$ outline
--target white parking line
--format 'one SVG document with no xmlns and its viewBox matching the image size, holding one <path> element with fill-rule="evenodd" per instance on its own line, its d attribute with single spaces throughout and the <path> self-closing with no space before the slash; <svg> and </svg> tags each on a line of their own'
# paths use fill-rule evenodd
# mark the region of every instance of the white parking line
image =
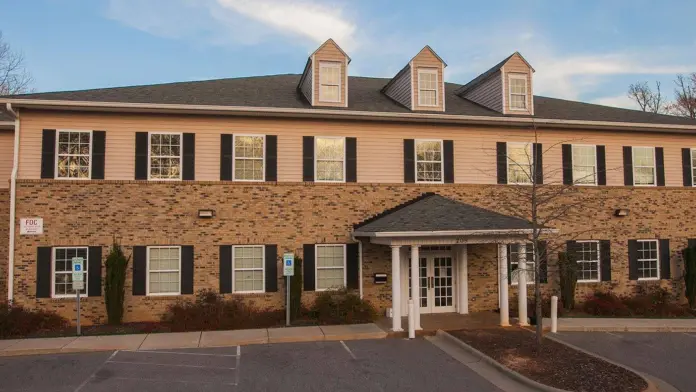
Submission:
<svg viewBox="0 0 696 392">
<path fill-rule="evenodd" d="M 106 363 L 107 363 L 112 359 L 118 354 L 119 350 L 116 350 L 88 377 L 74 390 L 74 392 L 78 392 L 90 381 L 95 378 L 96 375 L 98 371 L 102 369 Z"/>
<path fill-rule="evenodd" d="M 684 335 L 694 338 L 696 338 L 696 335 L 695 334 L 683 333 Z"/>
<path fill-rule="evenodd" d="M 143 362 L 121 361 L 107 361 L 106 363 L 128 364 L 139 365 L 148 365 L 157 366 L 176 367 L 194 368 L 205 369 L 212 369 L 233 370 L 237 368 L 233 367 L 229 367 L 207 366 L 196 365 L 174 364 L 169 364 L 155 363 Z"/>
<path fill-rule="evenodd" d="M 241 346 L 237 346 L 236 364 L 235 379 L 235 383 L 232 385 L 236 385 L 235 386 L 239 384 L 240 363 L 241 353 Z"/>
<path fill-rule="evenodd" d="M 354 360 L 358 360 L 357 359 L 353 353 L 345 343 L 345 342 L 341 340 L 340 342 L 345 349 Z"/>
<path fill-rule="evenodd" d="M 614 336 L 620 339 L 624 339 L 624 337 L 611 332 L 604 332 L 609 335 Z"/>
<path fill-rule="evenodd" d="M 143 381 L 154 382 L 159 382 L 168 383 L 175 382 L 173 383 L 194 384 L 220 385 L 235 386 L 237 384 L 229 383 L 214 382 L 196 381 L 191 381 L 168 379 L 157 379 L 143 378 L 133 377 L 111 376 L 103 377 L 104 379 L 113 380 L 113 379 L 120 380 Z M 102 377 L 94 377 L 98 379 Z"/>
</svg>

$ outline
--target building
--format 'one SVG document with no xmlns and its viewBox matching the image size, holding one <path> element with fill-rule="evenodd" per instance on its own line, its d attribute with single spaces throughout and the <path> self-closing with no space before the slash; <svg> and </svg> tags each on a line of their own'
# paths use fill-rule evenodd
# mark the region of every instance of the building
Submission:
<svg viewBox="0 0 696 392">
<path fill-rule="evenodd" d="M 643 286 L 661 286 L 678 295 L 683 289 L 678 279 L 682 266 L 679 252 L 696 233 L 693 151 L 696 147 L 696 120 L 534 96 L 534 68 L 517 52 L 465 85 L 443 82 L 447 64 L 427 45 L 391 79 L 347 76 L 351 58 L 330 39 L 311 54 L 301 75 L 280 75 L 75 91 L 39 93 L 0 98 L 7 107 L 0 134 L 1 217 L 12 227 L 7 249 L 1 247 L 3 286 L 14 303 L 54 310 L 71 318 L 75 309 L 69 262 L 75 256 L 86 258 L 84 313 L 91 323 L 105 321 L 102 291 L 103 260 L 114 237 L 133 255 L 127 277 L 125 321 L 156 320 L 169 304 L 207 287 L 266 308 L 282 308 L 285 295 L 280 256 L 288 251 L 303 256 L 305 301 L 311 301 L 314 292 L 341 285 L 356 290 L 379 309 L 406 316 L 409 286 L 421 292 L 419 313 L 468 312 L 514 307 L 518 280 L 533 280 L 512 273 L 528 256 L 529 221 L 505 213 L 531 178 L 575 191 L 559 203 L 577 204 L 576 218 L 548 228 L 565 247 L 565 239 L 580 259 L 579 297 L 601 288 L 628 294 Z M 555 253 L 548 252 L 540 277 L 547 293 L 556 290 Z M 42 234 L 26 234 L 20 227 L 23 219 L 41 219 Z M 409 270 L 418 268 L 420 275 L 409 280 Z M 387 274 L 386 284 L 375 274 Z"/>
</svg>

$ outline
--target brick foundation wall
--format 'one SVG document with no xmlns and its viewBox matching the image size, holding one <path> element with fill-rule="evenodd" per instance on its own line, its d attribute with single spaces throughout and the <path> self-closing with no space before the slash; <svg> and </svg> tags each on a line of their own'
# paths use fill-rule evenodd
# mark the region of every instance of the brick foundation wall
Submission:
<svg viewBox="0 0 696 392">
<path fill-rule="evenodd" d="M 17 185 L 17 218 L 35 216 L 44 218 L 44 234 L 40 236 L 19 236 L 17 227 L 15 271 L 15 301 L 28 306 L 38 306 L 57 311 L 69 318 L 74 318 L 74 299 L 36 299 L 36 246 L 102 245 L 105 258 L 113 237 L 119 238 L 129 256 L 134 245 L 194 245 L 195 270 L 194 290 L 219 288 L 218 246 L 234 244 L 277 244 L 279 255 L 286 251 L 301 254 L 304 243 L 349 243 L 353 224 L 427 192 L 434 192 L 464 202 L 500 211 L 500 206 L 518 202 L 507 186 L 450 184 L 425 186 L 421 184 L 334 184 L 272 183 L 252 184 L 210 182 L 152 183 L 133 181 L 68 181 L 22 180 Z M 633 293 L 638 283 L 628 281 L 627 239 L 669 238 L 672 255 L 672 277 L 681 276 L 680 249 L 686 246 L 687 238 L 696 238 L 696 191 L 683 188 L 665 188 L 600 187 L 583 189 L 577 194 L 568 197 L 602 196 L 573 212 L 577 217 L 557 227 L 562 233 L 584 231 L 586 239 L 608 239 L 612 241 L 612 282 L 578 285 L 579 297 L 600 287 L 612 288 L 619 293 Z M 497 309 L 496 262 L 496 245 L 475 245 L 470 248 L 469 291 L 471 311 Z M 391 278 L 391 250 L 388 246 L 366 245 L 363 250 L 363 295 L 381 311 L 391 304 L 391 284 L 373 285 L 372 276 L 374 272 L 387 272 Z M 131 268 L 127 280 L 125 321 L 157 320 L 168 305 L 188 296 L 166 297 L 135 297 L 131 295 Z M 284 302 L 284 282 L 279 282 L 277 293 L 242 295 L 244 299 L 261 308 L 281 308 Z M 105 321 L 104 300 L 95 297 L 84 300 L 83 313 L 90 323 Z M 675 280 L 658 282 L 681 296 L 681 281 Z M 217 213 L 214 219 L 198 219 L 198 209 L 213 209 Z M 551 260 L 547 293 L 555 290 L 554 268 Z M 625 218 L 613 218 L 615 208 L 628 208 L 631 214 Z M 512 308 L 516 295 L 516 288 L 510 290 Z M 306 293 L 305 302 L 310 303 L 314 294 Z M 278 279 L 283 280 L 279 261 Z"/>
<path fill-rule="evenodd" d="M 7 287 L 9 247 L 9 227 L 10 205 L 10 194 L 9 189 L 0 189 L 0 302 L 5 302 L 7 299 Z"/>
</svg>

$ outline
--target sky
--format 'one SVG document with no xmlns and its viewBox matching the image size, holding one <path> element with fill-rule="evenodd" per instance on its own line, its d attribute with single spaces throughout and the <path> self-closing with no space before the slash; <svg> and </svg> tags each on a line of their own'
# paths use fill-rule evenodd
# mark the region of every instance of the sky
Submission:
<svg viewBox="0 0 696 392">
<path fill-rule="evenodd" d="M 23 53 L 37 92 L 68 90 L 302 72 L 308 56 L 326 39 L 333 38 L 352 58 L 348 74 L 358 76 L 392 77 L 427 43 L 447 62 L 445 81 L 464 84 L 517 50 L 534 66 L 534 93 L 538 95 L 625 107 L 634 107 L 626 94 L 629 84 L 640 81 L 661 81 L 663 91 L 671 97 L 676 73 L 696 72 L 696 31 L 693 27 L 696 0 L 531 0 L 521 1 L 417 0 L 29 0 L 0 0 L 0 30 L 12 48 Z"/>
</svg>

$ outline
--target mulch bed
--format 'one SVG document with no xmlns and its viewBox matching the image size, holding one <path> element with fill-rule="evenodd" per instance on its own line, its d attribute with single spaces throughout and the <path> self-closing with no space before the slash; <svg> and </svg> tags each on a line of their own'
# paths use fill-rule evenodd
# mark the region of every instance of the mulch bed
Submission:
<svg viewBox="0 0 696 392">
<path fill-rule="evenodd" d="M 517 328 L 510 329 L 494 328 L 483 330 L 467 330 L 449 331 L 449 333 L 507 367 L 535 381 L 553 387 L 571 391 L 588 392 L 636 392 L 645 390 L 648 385 L 641 377 L 627 370 L 548 339 L 544 339 L 538 352 L 535 335 L 528 331 Z"/>
</svg>

